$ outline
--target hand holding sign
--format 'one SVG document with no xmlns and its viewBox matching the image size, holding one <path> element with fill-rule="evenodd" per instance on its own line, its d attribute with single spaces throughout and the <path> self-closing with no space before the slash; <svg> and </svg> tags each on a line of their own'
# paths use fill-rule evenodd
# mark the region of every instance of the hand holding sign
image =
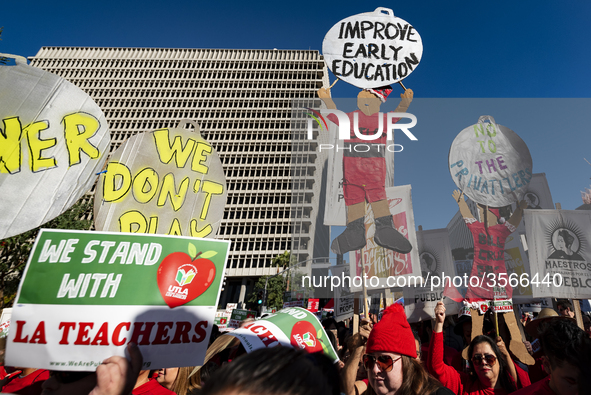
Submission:
<svg viewBox="0 0 591 395">
<path fill-rule="evenodd" d="M 407 77 L 418 65 L 422 56 L 422 41 L 417 31 L 407 22 L 394 16 L 393 11 L 386 8 L 378 8 L 373 12 L 359 14 L 344 19 L 332 27 L 324 38 L 322 51 L 329 69 L 340 79 L 360 88 L 369 88 L 382 86 L 398 82 Z"/>
<path fill-rule="evenodd" d="M 134 386 L 143 363 L 143 357 L 137 345 L 131 343 L 127 346 L 130 356 L 130 361 L 120 356 L 114 356 L 104 360 L 102 364 L 98 366 L 96 371 L 97 381 L 96 387 L 88 395 L 114 395 L 130 393 Z"/>
</svg>

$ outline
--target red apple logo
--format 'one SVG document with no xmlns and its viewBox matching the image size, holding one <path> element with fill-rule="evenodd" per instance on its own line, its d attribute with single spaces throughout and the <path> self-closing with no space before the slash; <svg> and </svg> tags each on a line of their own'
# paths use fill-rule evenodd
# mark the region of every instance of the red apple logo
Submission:
<svg viewBox="0 0 591 395">
<path fill-rule="evenodd" d="M 304 349 L 310 353 L 319 352 L 323 352 L 323 346 L 321 340 L 317 338 L 316 333 L 317 333 L 315 328 L 310 322 L 306 321 L 299 321 L 293 326 L 290 337 L 290 341 L 291 345 L 295 348 Z"/>
<path fill-rule="evenodd" d="M 157 276 L 157 281 L 160 292 L 166 304 L 171 308 L 183 305 L 195 299 L 205 292 L 210 286 L 215 278 L 216 270 L 214 263 L 209 259 L 218 253 L 214 251 L 209 251 L 197 253 L 197 249 L 193 244 L 189 243 L 188 254 L 181 252 L 175 252 L 170 254 L 163 259 L 158 269 Z"/>
</svg>

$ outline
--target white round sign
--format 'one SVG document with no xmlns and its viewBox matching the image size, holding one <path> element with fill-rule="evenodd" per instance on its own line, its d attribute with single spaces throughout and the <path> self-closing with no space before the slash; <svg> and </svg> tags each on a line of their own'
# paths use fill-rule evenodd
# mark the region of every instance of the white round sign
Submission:
<svg viewBox="0 0 591 395">
<path fill-rule="evenodd" d="M 129 139 L 114 152 L 99 180 L 94 205 L 96 230 L 108 231 L 176 235 L 214 238 L 223 217 L 227 194 L 226 182 L 221 162 L 215 150 L 199 133 L 199 126 L 192 121 L 182 120 L 176 128 L 158 130 L 148 133 L 137 134 Z M 194 131 L 185 130 L 185 125 L 190 123 L 195 127 Z"/>
<path fill-rule="evenodd" d="M 92 187 L 106 160 L 110 143 L 108 124 L 102 111 L 87 93 L 59 76 L 28 65 L 25 59 L 19 56 L 0 54 L 7 57 L 15 58 L 16 65 L 0 65 L 0 155 L 0 240 L 38 227 L 66 211 Z"/>
<path fill-rule="evenodd" d="M 467 127 L 458 134 L 452 144 L 449 154 L 449 167 L 450 173 L 457 187 L 475 202 L 493 207 L 502 207 L 523 199 L 532 178 L 532 159 L 527 146 L 524 142 L 516 133 L 504 126 L 496 124 L 492 116 L 481 116 L 477 124 Z"/>
<path fill-rule="evenodd" d="M 363 89 L 379 87 L 395 83 L 404 79 L 417 67 L 421 59 L 423 49 L 421 37 L 412 25 L 402 19 L 395 17 L 392 10 L 385 8 L 378 8 L 373 12 L 359 14 L 343 19 L 331 28 L 324 38 L 322 50 L 327 66 L 337 78 Z"/>
</svg>

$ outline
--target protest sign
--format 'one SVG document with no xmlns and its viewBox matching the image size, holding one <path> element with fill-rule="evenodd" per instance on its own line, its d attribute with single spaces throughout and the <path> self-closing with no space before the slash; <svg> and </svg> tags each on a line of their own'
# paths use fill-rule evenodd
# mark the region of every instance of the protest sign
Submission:
<svg viewBox="0 0 591 395">
<path fill-rule="evenodd" d="M 226 312 L 231 314 L 233 310 L 237 308 L 238 306 L 238 304 L 236 303 L 227 303 L 226 306 Z"/>
<path fill-rule="evenodd" d="M 322 352 L 335 362 L 339 359 L 332 345 L 320 323 L 314 314 L 302 308 L 295 307 L 284 309 L 233 331 L 230 335 L 239 338 L 246 351 L 248 352 L 265 347 L 273 347 L 278 345 L 287 346 L 291 346 L 295 348 L 304 349 L 310 352 Z"/>
<path fill-rule="evenodd" d="M 214 238 L 222 218 L 227 194 L 225 178 L 221 162 L 213 147 L 200 136 L 198 125 L 188 120 L 182 120 L 175 129 L 162 129 L 151 132 L 134 135 L 117 149 L 107 164 L 106 171 L 100 176 L 95 199 L 95 227 L 100 230 L 141 233 L 152 233 Z M 190 124 L 194 126 L 193 132 L 184 128 Z"/>
<path fill-rule="evenodd" d="M 232 314 L 225 311 L 219 311 L 215 313 L 215 315 L 214 324 L 218 326 L 219 331 L 224 331 L 228 329 L 229 327 L 229 322 L 228 322 Z"/>
<path fill-rule="evenodd" d="M 57 370 L 94 370 L 105 358 L 115 355 L 123 356 L 126 344 L 132 341 L 138 345 L 144 358 L 144 368 L 155 369 L 173 366 L 191 366 L 202 364 L 214 319 L 229 249 L 229 242 L 181 237 L 95 232 L 42 230 L 38 236 L 23 275 L 15 303 L 7 347 L 7 365 Z"/>
<path fill-rule="evenodd" d="M 383 8 L 377 8 L 374 12 L 370 12 L 354 15 L 340 21 L 329 30 L 324 39 L 322 49 L 326 64 L 336 77 L 360 88 L 375 88 L 398 82 L 407 77 L 418 65 L 421 59 L 423 49 L 421 37 L 415 29 L 407 22 L 400 18 L 396 17 L 391 9 Z"/>
<path fill-rule="evenodd" d="M 537 298 L 551 297 L 581 299 L 586 299 L 591 297 L 591 237 L 591 212 L 584 210 L 525 210 L 525 219 L 527 242 L 529 249 L 531 276 L 528 280 L 532 287 L 533 296 Z"/>
<path fill-rule="evenodd" d="M 516 231 L 507 237 L 505 245 L 505 259 L 507 272 L 510 277 L 513 273 L 519 278 L 531 277 L 531 270 L 528 256 L 526 252 L 527 245 L 524 246 L 526 230 L 525 227 L 525 221 L 521 221 Z M 528 189 L 523 198 L 526 201 L 528 209 L 554 209 L 554 205 L 546 178 L 544 173 L 535 173 L 528 185 Z M 515 303 L 528 303 L 538 299 L 533 298 L 531 285 L 523 281 L 513 288 L 513 293 L 512 298 Z M 514 213 L 518 203 L 513 203 L 511 207 Z"/>
<path fill-rule="evenodd" d="M 317 298 L 309 298 L 308 301 L 307 310 L 313 313 L 315 313 L 319 311 L 319 299 Z"/>
<path fill-rule="evenodd" d="M 523 199 L 532 178 L 532 160 L 527 146 L 517 134 L 505 126 L 496 124 L 492 116 L 481 116 L 477 124 L 467 127 L 458 134 L 452 144 L 449 154 L 449 168 L 452 178 L 459 189 L 467 196 L 475 202 L 493 207 L 503 207 Z"/>
<path fill-rule="evenodd" d="M 403 290 L 405 305 L 405 311 L 409 322 L 415 322 L 434 318 L 434 310 L 438 301 L 443 300 L 445 304 L 447 315 L 457 314 L 459 310 L 459 304 L 449 298 L 443 299 L 444 286 L 442 276 L 453 276 L 454 266 L 449 239 L 449 233 L 447 229 L 424 230 L 416 232 L 421 271 L 421 276 L 424 282 L 422 286 L 406 286 Z"/>
<path fill-rule="evenodd" d="M 372 314 L 379 315 L 381 311 L 385 308 L 384 301 L 384 296 L 382 292 L 381 291 L 379 292 L 373 293 L 368 297 L 369 305 L 369 310 L 370 314 Z"/>
<path fill-rule="evenodd" d="M 228 326 L 229 328 L 233 328 L 234 329 L 239 328 L 241 323 L 246 319 L 249 318 L 253 318 L 253 320 L 256 316 L 256 312 L 248 310 L 234 309 L 233 309 L 231 314 L 230 319 Z"/>
<path fill-rule="evenodd" d="M 25 58 L 5 55 L 16 59 L 16 66 L 0 65 L 0 117 L 2 124 L 0 128 L 0 239 L 7 238 L 35 228 L 58 216 L 69 208 L 91 188 L 104 165 L 110 142 L 108 124 L 101 110 L 88 94 L 59 76 L 27 65 Z"/>
<path fill-rule="evenodd" d="M 532 178 L 529 184 L 526 192 L 523 198 L 528 204 L 528 209 L 554 209 L 554 205 L 549 186 L 546 178 L 545 173 L 535 173 Z M 522 228 L 525 225 L 521 224 L 518 230 Z"/>
<path fill-rule="evenodd" d="M 4 308 L 0 317 L 0 339 L 2 338 L 6 338 L 8 335 L 10 328 L 10 324 L 12 312 L 12 308 Z"/>
<path fill-rule="evenodd" d="M 367 244 L 361 251 L 353 251 L 349 253 L 350 258 L 351 272 L 355 274 L 351 282 L 351 290 L 357 292 L 362 290 L 364 280 L 367 289 L 402 288 L 414 281 L 415 276 L 419 276 L 420 270 L 419 257 L 416 247 L 408 254 L 399 253 L 379 246 L 374 242 L 375 225 L 371 206 L 366 205 L 365 226 L 366 230 Z M 417 245 L 414 219 L 411 196 L 411 185 L 405 185 L 396 187 L 386 188 L 386 193 L 390 210 L 393 217 L 394 228 L 409 240 L 412 246 Z M 362 259 L 362 253 L 364 262 L 366 279 L 363 278 Z"/>
<path fill-rule="evenodd" d="M 337 322 L 343 321 L 353 316 L 354 308 L 354 294 L 351 293 L 350 286 L 343 280 L 339 286 L 334 287 L 334 317 Z M 350 278 L 350 265 L 338 265 L 336 266 L 332 266 L 330 269 L 332 275 L 341 278 Z"/>
</svg>

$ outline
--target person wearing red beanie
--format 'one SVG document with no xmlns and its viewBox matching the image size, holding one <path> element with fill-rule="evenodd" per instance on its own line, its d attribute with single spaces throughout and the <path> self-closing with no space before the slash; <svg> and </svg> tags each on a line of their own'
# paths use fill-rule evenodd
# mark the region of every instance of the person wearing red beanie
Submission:
<svg viewBox="0 0 591 395">
<path fill-rule="evenodd" d="M 404 308 L 398 304 L 393 304 L 384 310 L 381 321 L 375 324 L 369 334 L 363 359 L 363 363 L 368 375 L 369 385 L 363 395 L 400 395 L 423 394 L 452 395 L 453 393 L 428 374 L 416 359 L 417 355 L 413 333 L 406 318 Z M 355 394 L 352 387 L 346 389 L 347 395 Z M 352 355 L 356 352 L 352 351 Z"/>
</svg>

